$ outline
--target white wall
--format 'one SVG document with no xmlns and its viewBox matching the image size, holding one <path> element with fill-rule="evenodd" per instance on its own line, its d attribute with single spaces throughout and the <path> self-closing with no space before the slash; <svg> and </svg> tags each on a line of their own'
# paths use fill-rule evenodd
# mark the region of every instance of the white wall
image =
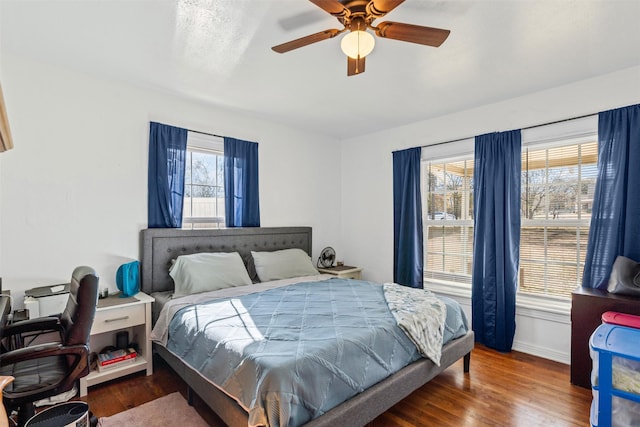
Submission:
<svg viewBox="0 0 640 427">
<path fill-rule="evenodd" d="M 5 288 L 10 288 L 19 303 L 24 289 L 67 281 L 74 267 L 83 264 L 93 266 L 100 276 L 101 286 L 115 290 L 115 271 L 122 262 L 138 258 L 139 230 L 147 226 L 147 167 L 149 121 L 157 121 L 182 127 L 259 142 L 261 221 L 263 226 L 312 225 L 314 232 L 313 252 L 316 257 L 323 246 L 336 243 L 340 235 L 340 200 L 338 192 L 325 192 L 318 198 L 318 183 L 323 182 L 326 188 L 339 189 L 341 177 L 335 166 L 339 159 L 339 142 L 324 136 L 314 135 L 253 118 L 250 114 L 213 108 L 166 94 L 99 79 L 5 53 L 3 57 L 3 84 L 16 148 L 0 156 L 1 255 L 0 260 Z"/>
<path fill-rule="evenodd" d="M 366 279 L 382 282 L 393 280 L 392 151 L 475 136 L 489 132 L 515 129 L 599 112 L 640 102 L 640 67 L 635 67 L 595 78 L 505 101 L 409 125 L 343 141 L 342 156 L 342 229 L 345 257 L 350 264 L 358 265 L 364 268 L 363 274 Z M 560 318 L 551 315 L 552 320 L 539 319 L 546 324 L 540 329 L 541 322 L 532 322 L 528 311 L 525 318 L 517 319 L 518 329 L 516 338 L 519 348 L 569 363 L 569 328 L 568 313 Z M 425 100 L 425 102 L 439 102 L 436 100 Z"/>
<path fill-rule="evenodd" d="M 148 121 L 159 121 L 191 129 L 259 141 L 262 226 L 309 225 L 314 228 L 314 257 L 324 246 L 333 245 L 341 259 L 364 268 L 364 278 L 381 282 L 393 279 L 392 151 L 400 149 L 554 121 L 640 102 L 640 66 L 515 99 L 340 142 L 253 118 L 246 112 L 217 109 L 158 92 L 98 79 L 4 53 L 2 59 L 2 80 L 16 148 L 0 155 L 0 275 L 19 303 L 21 292 L 31 287 L 67 281 L 73 267 L 84 263 L 96 267 L 103 285 L 115 290 L 114 270 L 124 261 L 138 258 L 138 231 L 146 226 Z M 569 313 L 550 313 L 519 306 L 515 348 L 568 363 L 569 357 Z M 457 296 L 468 308 L 468 298 Z"/>
</svg>

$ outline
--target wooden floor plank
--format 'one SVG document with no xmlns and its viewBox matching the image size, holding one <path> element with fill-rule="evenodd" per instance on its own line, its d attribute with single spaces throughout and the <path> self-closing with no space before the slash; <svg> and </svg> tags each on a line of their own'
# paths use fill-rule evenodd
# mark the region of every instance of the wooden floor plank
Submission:
<svg viewBox="0 0 640 427">
<path fill-rule="evenodd" d="M 464 375 L 461 360 L 370 423 L 367 427 L 412 427 L 435 426 L 439 427 L 532 426 L 555 426 L 559 427 L 588 426 L 592 391 L 569 384 L 569 366 L 519 352 L 501 353 L 477 345 L 472 354 L 471 372 Z M 93 413 L 98 417 L 109 416 L 177 391 L 186 397 L 186 385 L 160 358 L 154 358 L 154 374 L 148 377 L 141 373 L 90 388 L 88 396 L 81 399 L 88 402 Z M 195 408 L 212 427 L 224 427 L 224 423 L 196 396 L 194 403 Z"/>
</svg>

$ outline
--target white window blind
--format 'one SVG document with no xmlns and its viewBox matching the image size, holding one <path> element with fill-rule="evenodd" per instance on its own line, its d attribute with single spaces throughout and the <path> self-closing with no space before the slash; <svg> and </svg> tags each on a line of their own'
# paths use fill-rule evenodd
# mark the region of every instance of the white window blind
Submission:
<svg viewBox="0 0 640 427">
<path fill-rule="evenodd" d="M 553 299 L 569 299 L 572 291 L 582 280 L 597 172 L 597 115 L 522 130 L 521 227 L 519 293 Z M 446 144 L 430 146 L 422 148 L 423 210 L 425 265 L 424 277 L 426 281 L 471 285 L 473 253 L 473 148 L 473 138 Z"/>
<path fill-rule="evenodd" d="M 437 147 L 423 149 L 423 184 L 422 188 L 423 208 L 425 268 L 424 275 L 426 280 L 451 283 L 471 284 L 473 241 L 473 140 L 466 140 L 465 143 L 458 142 L 454 147 L 448 147 L 442 152 L 452 157 L 442 158 L 437 155 Z"/>
<path fill-rule="evenodd" d="M 569 298 L 572 290 L 581 283 L 597 173 L 597 146 L 596 135 L 566 140 L 566 145 L 560 145 L 556 142 L 549 147 L 539 144 L 523 148 L 521 217 L 522 223 L 520 253 L 520 292 L 531 294 Z"/>
</svg>

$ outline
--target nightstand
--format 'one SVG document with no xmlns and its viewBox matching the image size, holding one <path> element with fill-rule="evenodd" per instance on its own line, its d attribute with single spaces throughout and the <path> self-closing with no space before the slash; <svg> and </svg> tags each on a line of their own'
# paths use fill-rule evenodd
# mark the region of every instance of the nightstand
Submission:
<svg viewBox="0 0 640 427">
<path fill-rule="evenodd" d="M 115 336 L 118 331 L 129 331 L 129 342 L 136 342 L 139 348 L 138 355 L 134 363 L 112 368 L 101 372 L 93 370 L 86 376 L 80 379 L 80 397 L 86 396 L 88 387 L 118 378 L 138 371 L 145 370 L 147 376 L 153 374 L 151 343 L 150 339 L 151 327 L 151 304 L 155 299 L 142 292 L 140 292 L 129 298 L 120 298 L 114 295 L 103 299 L 99 299 L 95 317 L 91 330 L 90 343 L 91 351 L 96 353 L 105 347 L 115 345 Z"/>
<path fill-rule="evenodd" d="M 363 269 L 359 267 L 349 266 L 335 266 L 337 267 L 321 268 L 317 268 L 320 273 L 330 274 L 344 279 L 352 279 L 361 280 L 361 272 Z"/>
</svg>

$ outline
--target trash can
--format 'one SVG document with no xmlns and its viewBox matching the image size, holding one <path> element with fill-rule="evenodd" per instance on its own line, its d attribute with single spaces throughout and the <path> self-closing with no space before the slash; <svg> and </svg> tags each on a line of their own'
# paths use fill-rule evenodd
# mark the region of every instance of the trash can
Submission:
<svg viewBox="0 0 640 427">
<path fill-rule="evenodd" d="M 590 349 L 593 362 L 593 367 L 591 379 L 593 397 L 590 420 L 592 427 L 624 427 L 640 425 L 640 345 L 640 329 L 608 323 L 604 323 L 595 330 L 590 339 Z"/>
<path fill-rule="evenodd" d="M 31 418 L 25 423 L 24 427 L 89 427 L 89 408 L 87 403 L 78 401 L 73 401 L 55 405 L 40 412 Z"/>
</svg>

